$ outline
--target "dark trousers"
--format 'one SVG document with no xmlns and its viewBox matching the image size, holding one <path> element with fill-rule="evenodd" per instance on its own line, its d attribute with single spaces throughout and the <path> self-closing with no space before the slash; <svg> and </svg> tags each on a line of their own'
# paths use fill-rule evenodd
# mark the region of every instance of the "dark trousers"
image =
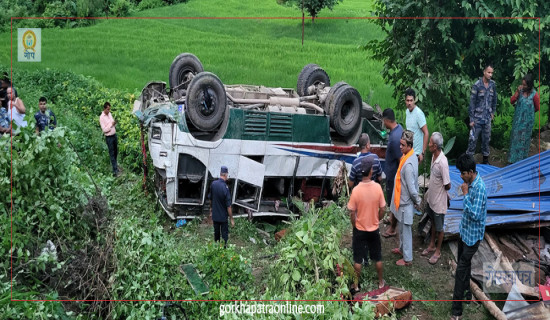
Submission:
<svg viewBox="0 0 550 320">
<path fill-rule="evenodd" d="M 474 155 L 476 150 L 478 138 L 481 134 L 481 147 L 483 156 L 489 156 L 490 151 L 489 146 L 491 135 L 491 120 L 484 124 L 480 124 L 476 123 L 473 128 L 470 129 L 471 133 L 470 133 L 468 145 L 467 154 Z"/>
<path fill-rule="evenodd" d="M 106 136 L 106 141 L 108 148 L 110 158 L 114 175 L 116 175 L 118 171 L 117 163 L 118 147 L 117 137 L 115 133 L 114 135 L 110 136 Z"/>
<path fill-rule="evenodd" d="M 453 295 L 452 312 L 453 316 L 462 316 L 462 301 L 456 301 L 459 300 L 464 300 L 465 292 L 467 292 L 467 296 L 471 299 L 470 287 L 471 269 L 471 262 L 472 258 L 477 251 L 480 243 L 480 241 L 476 242 L 473 246 L 467 246 L 461 239 L 458 243 L 458 260 L 455 278 L 455 283 Z"/>
<path fill-rule="evenodd" d="M 224 222 L 219 222 L 213 221 L 214 229 L 214 237 L 216 242 L 220 240 L 220 234 L 221 232 L 221 236 L 225 242 L 225 246 L 227 244 L 228 238 L 228 221 Z"/>
</svg>

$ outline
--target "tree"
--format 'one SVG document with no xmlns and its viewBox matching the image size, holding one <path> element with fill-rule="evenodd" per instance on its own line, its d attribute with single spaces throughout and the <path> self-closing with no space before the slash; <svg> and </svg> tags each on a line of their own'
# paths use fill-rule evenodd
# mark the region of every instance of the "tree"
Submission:
<svg viewBox="0 0 550 320">
<path fill-rule="evenodd" d="M 495 78 L 501 99 L 507 99 L 524 74 L 528 72 L 538 75 L 539 59 L 539 19 L 518 19 L 522 17 L 540 17 L 541 41 L 540 74 L 541 84 L 547 87 L 550 83 L 550 18 L 546 13 L 550 11 L 550 2 L 534 0 L 515 1 L 511 0 L 443 1 L 422 0 L 418 1 L 402 0 L 375 0 L 375 14 L 383 19 L 376 20 L 386 34 L 385 39 L 371 41 L 364 47 L 373 51 L 374 57 L 384 62 L 383 78 L 395 87 L 394 97 L 400 97 L 407 87 L 413 87 L 418 93 L 418 98 L 428 110 L 436 108 L 450 116 L 466 116 L 469 97 L 469 91 L 474 79 L 482 76 L 482 65 L 486 62 L 492 62 L 495 66 Z M 461 19 L 387 19 L 391 17 L 464 17 Z M 495 19 L 499 17 L 511 17 L 516 19 Z"/>
<path fill-rule="evenodd" d="M 334 6 L 338 3 L 344 0 L 288 0 L 287 3 L 291 3 L 296 6 L 302 10 L 306 11 L 312 18 L 313 23 L 315 18 L 320 11 L 325 8 L 332 10 Z"/>
</svg>

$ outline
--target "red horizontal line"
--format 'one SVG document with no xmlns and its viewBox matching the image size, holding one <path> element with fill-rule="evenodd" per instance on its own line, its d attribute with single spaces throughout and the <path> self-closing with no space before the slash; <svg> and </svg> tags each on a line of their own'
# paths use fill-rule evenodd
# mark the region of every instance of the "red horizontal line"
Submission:
<svg viewBox="0 0 550 320">
<path fill-rule="evenodd" d="M 302 19 L 302 17 L 10 17 L 15 20 L 31 19 L 29 20 L 38 19 L 80 19 L 84 20 L 88 19 L 93 20 L 145 20 L 154 19 L 177 20 L 245 20 L 285 20 L 283 19 L 295 20 Z M 531 20 L 541 19 L 539 17 L 316 17 L 317 20 L 374 20 L 378 19 L 387 20 L 424 20 L 428 19 L 437 20 L 524 20 L 522 19 Z M 305 19 L 310 19 L 309 17 Z"/>
<path fill-rule="evenodd" d="M 339 301 L 343 302 L 372 301 L 404 301 L 419 302 L 423 301 L 436 302 L 468 301 L 475 301 L 479 302 L 490 301 L 496 302 L 517 301 L 523 301 L 536 302 L 541 300 L 409 300 L 405 299 L 375 300 L 346 300 L 338 299 L 316 300 L 24 300 L 12 299 L 11 302 L 238 302 L 306 302 L 335 302 Z"/>
</svg>

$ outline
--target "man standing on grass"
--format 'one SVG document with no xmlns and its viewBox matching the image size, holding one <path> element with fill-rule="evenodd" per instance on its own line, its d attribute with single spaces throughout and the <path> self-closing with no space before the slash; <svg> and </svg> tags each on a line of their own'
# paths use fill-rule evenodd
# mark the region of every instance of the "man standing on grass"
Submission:
<svg viewBox="0 0 550 320">
<path fill-rule="evenodd" d="M 227 185 L 228 173 L 228 169 L 226 166 L 222 166 L 220 172 L 220 178 L 212 182 L 210 189 L 209 198 L 211 201 L 210 216 L 213 222 L 214 230 L 214 239 L 217 243 L 220 239 L 220 233 L 225 243 L 223 247 L 227 247 L 228 235 L 228 217 L 229 217 L 233 228 L 235 224 L 232 214 L 231 201 L 231 196 Z"/>
<path fill-rule="evenodd" d="M 350 218 L 353 229 L 352 247 L 353 251 L 354 267 L 357 282 L 352 287 L 352 295 L 359 291 L 358 285 L 362 264 L 368 265 L 368 258 L 375 262 L 378 275 L 378 284 L 379 288 L 384 287 L 382 258 L 381 251 L 381 243 L 379 229 L 379 221 L 384 216 L 386 204 L 381 186 L 377 183 L 371 180 L 375 162 L 373 157 L 363 157 L 361 160 L 362 181 L 353 189 L 347 207 L 350 213 Z"/>
<path fill-rule="evenodd" d="M 104 102 L 104 109 L 100 116 L 99 120 L 101 127 L 106 139 L 106 143 L 108 147 L 109 153 L 110 158 L 112 166 L 113 174 L 116 177 L 120 175 L 120 171 L 118 167 L 117 161 L 118 151 L 118 144 L 115 127 L 117 123 L 113 118 L 111 112 L 111 104 L 108 102 Z"/>
<path fill-rule="evenodd" d="M 395 177 L 401 156 L 400 143 L 401 136 L 403 132 L 403 128 L 395 120 L 395 113 L 391 108 L 387 108 L 382 112 L 384 126 L 390 130 L 385 157 L 385 166 L 384 170 L 386 175 L 386 199 L 391 199 L 393 193 Z M 397 235 L 396 234 L 397 221 L 390 210 L 389 216 L 390 226 L 382 235 L 387 238 Z"/>
<path fill-rule="evenodd" d="M 476 170 L 476 164 L 472 156 L 468 154 L 463 154 L 457 159 L 456 166 L 459 171 L 464 182 L 461 186 L 462 191 L 464 195 L 463 202 L 463 213 L 459 228 L 460 238 L 458 245 L 457 267 L 455 277 L 455 283 L 453 295 L 452 311 L 452 315 L 451 319 L 461 319 L 462 313 L 462 299 L 471 300 L 470 284 L 471 270 L 471 261 L 473 256 L 477 251 L 480 243 L 484 236 L 485 226 L 487 211 L 487 194 L 485 184 Z"/>
<path fill-rule="evenodd" d="M 418 192 L 418 159 L 414 152 L 413 145 L 414 135 L 412 131 L 407 130 L 402 133 L 400 144 L 400 148 L 403 155 L 400 160 L 395 179 L 390 209 L 394 215 L 398 222 L 400 241 L 400 247 L 392 249 L 391 252 L 397 255 L 401 255 L 403 258 L 397 261 L 395 265 L 402 266 L 408 266 L 412 265 L 413 256 L 412 245 L 412 226 L 413 222 L 414 208 L 418 208 L 421 201 Z"/>
<path fill-rule="evenodd" d="M 441 255 L 441 246 L 443 239 L 443 234 L 444 218 L 448 208 L 447 204 L 448 198 L 447 190 L 450 190 L 451 185 L 448 162 L 446 156 L 442 151 L 443 143 L 443 138 L 440 132 L 435 132 L 430 136 L 429 149 L 432 154 L 432 157 L 429 184 L 429 188 L 426 195 L 427 201 L 427 212 L 431 222 L 431 237 L 429 246 L 422 252 L 422 256 L 429 256 L 433 251 L 433 255 L 429 259 L 429 264 L 436 264 Z M 437 247 L 434 245 L 437 237 Z"/>
<path fill-rule="evenodd" d="M 426 147 L 427 149 L 429 135 L 425 116 L 422 110 L 415 104 L 416 95 L 413 89 L 410 88 L 405 91 L 405 101 L 407 109 L 406 112 L 406 128 L 414 133 L 414 141 L 413 146 L 414 152 L 417 157 L 419 162 L 422 162 L 424 158 Z"/>
<path fill-rule="evenodd" d="M 55 114 L 51 110 L 47 109 L 47 99 L 44 97 L 39 97 L 39 111 L 35 115 L 36 125 L 35 129 L 37 134 L 47 129 L 52 130 L 56 127 L 57 123 Z"/>
<path fill-rule="evenodd" d="M 467 153 L 473 156 L 476 150 L 478 139 L 481 133 L 483 161 L 482 164 L 489 164 L 489 154 L 490 152 L 489 145 L 491 134 L 491 123 L 494 117 L 498 100 L 495 81 L 491 80 L 494 70 L 492 64 L 487 64 L 483 71 L 483 77 L 476 81 L 471 90 L 469 109 L 469 122 L 470 132 Z"/>
<path fill-rule="evenodd" d="M 379 158 L 376 154 L 370 152 L 370 138 L 367 133 L 363 133 L 360 137 L 358 143 L 361 152 L 356 159 L 354 159 L 350 173 L 348 182 L 350 190 L 356 186 L 362 181 L 361 166 L 361 162 L 362 158 L 367 157 L 371 157 L 373 160 L 373 171 L 372 180 L 380 183 L 382 179 L 382 171 Z"/>
</svg>

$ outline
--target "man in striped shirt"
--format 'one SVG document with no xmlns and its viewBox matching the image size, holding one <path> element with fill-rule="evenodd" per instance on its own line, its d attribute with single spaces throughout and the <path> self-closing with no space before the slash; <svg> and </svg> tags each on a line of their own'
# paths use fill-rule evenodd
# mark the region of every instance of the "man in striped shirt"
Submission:
<svg viewBox="0 0 550 320">
<path fill-rule="evenodd" d="M 476 170 L 476 164 L 472 155 L 467 154 L 463 154 L 457 159 L 456 166 L 459 171 L 464 182 L 461 186 L 462 191 L 464 195 L 463 204 L 463 213 L 459 229 L 461 239 L 458 244 L 458 248 L 457 267 L 455 277 L 455 284 L 453 296 L 452 313 L 451 319 L 461 319 L 462 313 L 462 300 L 464 300 L 466 291 L 466 300 L 471 300 L 471 293 L 469 288 L 471 272 L 471 261 L 473 256 L 477 251 L 480 243 L 484 236 L 485 226 L 487 211 L 487 194 L 485 184 Z"/>
<path fill-rule="evenodd" d="M 373 157 L 373 162 L 372 171 L 373 171 L 371 180 L 380 183 L 382 180 L 382 171 L 379 158 L 376 154 L 370 152 L 370 138 L 368 134 L 364 133 L 360 136 L 358 143 L 361 152 L 353 162 L 349 177 L 349 182 L 348 182 L 350 190 L 354 188 L 358 184 L 362 181 L 361 160 L 364 157 Z"/>
</svg>

